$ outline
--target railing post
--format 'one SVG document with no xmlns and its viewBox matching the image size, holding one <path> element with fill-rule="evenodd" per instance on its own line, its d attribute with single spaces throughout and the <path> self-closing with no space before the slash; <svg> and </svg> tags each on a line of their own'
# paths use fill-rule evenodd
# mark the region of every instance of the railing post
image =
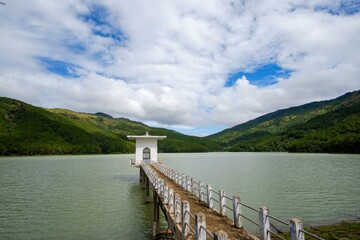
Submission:
<svg viewBox="0 0 360 240">
<path fill-rule="evenodd" d="M 214 233 L 214 240 L 228 240 L 228 236 L 226 232 L 222 230 L 220 230 Z"/>
<path fill-rule="evenodd" d="M 159 188 L 158 185 L 159 179 L 156 177 L 154 180 L 153 187 L 154 185 L 154 189 L 156 192 Z"/>
<path fill-rule="evenodd" d="M 181 198 L 179 194 L 175 194 L 174 201 L 174 217 L 175 215 L 174 220 L 177 225 L 178 224 L 181 222 Z"/>
<path fill-rule="evenodd" d="M 199 181 L 199 197 L 200 201 L 204 201 L 204 183 L 201 181 Z"/>
<path fill-rule="evenodd" d="M 182 239 L 184 240 L 189 233 L 190 231 L 189 224 L 190 226 L 190 205 L 188 201 L 182 201 L 182 235 Z"/>
<path fill-rule="evenodd" d="M 162 178 L 161 185 L 162 183 L 161 187 L 162 195 L 160 196 L 164 197 L 165 195 L 165 182 Z"/>
<path fill-rule="evenodd" d="M 165 196 L 164 195 L 164 181 L 161 179 L 159 179 L 158 185 L 160 198 L 161 197 Z"/>
<path fill-rule="evenodd" d="M 187 178 L 187 189 L 186 190 L 191 193 L 192 185 L 191 179 L 188 175 Z"/>
<path fill-rule="evenodd" d="M 191 179 L 191 193 L 194 194 L 195 187 L 196 181 L 196 179 L 192 178 Z"/>
<path fill-rule="evenodd" d="M 226 206 L 225 208 L 226 203 L 225 192 L 224 190 L 219 190 L 219 211 L 220 215 L 225 216 L 226 216 Z"/>
<path fill-rule="evenodd" d="M 197 213 L 199 214 L 195 214 L 195 239 L 198 240 L 206 240 L 206 230 L 205 232 L 206 227 L 206 223 L 205 214 L 201 213 Z"/>
<path fill-rule="evenodd" d="M 240 197 L 233 196 L 233 210 L 234 226 L 238 228 L 241 228 L 242 226 L 242 214 L 240 201 Z"/>
<path fill-rule="evenodd" d="M 164 198 L 164 204 L 168 204 L 169 198 L 169 193 L 168 184 L 165 184 L 164 187 L 164 196 L 163 194 Z"/>
<path fill-rule="evenodd" d="M 265 207 L 261 207 L 259 213 L 259 228 L 260 240 L 269 240 L 271 239 L 271 235 L 269 234 L 270 226 L 269 218 L 268 217 L 269 213 L 269 209 Z"/>
<path fill-rule="evenodd" d="M 212 191 L 212 188 L 210 184 L 208 184 L 207 187 L 207 199 L 208 207 L 212 209 L 213 207 Z"/>
<path fill-rule="evenodd" d="M 169 200 L 168 204 L 169 212 L 170 214 L 174 212 L 174 192 L 173 188 L 170 188 L 169 191 Z"/>
<path fill-rule="evenodd" d="M 303 230 L 303 223 L 300 219 L 294 218 L 293 219 L 289 219 L 290 223 L 290 240 L 305 240 L 304 233 L 300 231 Z"/>
<path fill-rule="evenodd" d="M 182 176 L 182 185 L 183 189 L 185 189 L 186 191 L 187 187 L 187 177 L 184 173 Z"/>
</svg>

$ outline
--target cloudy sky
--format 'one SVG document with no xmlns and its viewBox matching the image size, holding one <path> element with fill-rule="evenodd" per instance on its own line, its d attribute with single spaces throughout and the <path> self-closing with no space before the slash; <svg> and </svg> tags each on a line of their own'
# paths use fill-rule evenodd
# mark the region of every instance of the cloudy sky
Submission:
<svg viewBox="0 0 360 240">
<path fill-rule="evenodd" d="M 37 106 L 66 108 L 83 112 L 104 112 L 116 117 L 126 117 L 154 126 L 166 127 L 192 135 L 208 135 L 278 109 L 336 97 L 347 92 L 360 89 L 360 2 L 356 0 L 248 0 L 105 0 L 101 1 L 81 0 L 50 1 L 46 0 L 1 0 L 0 9 L 0 96 L 15 98 Z"/>
</svg>

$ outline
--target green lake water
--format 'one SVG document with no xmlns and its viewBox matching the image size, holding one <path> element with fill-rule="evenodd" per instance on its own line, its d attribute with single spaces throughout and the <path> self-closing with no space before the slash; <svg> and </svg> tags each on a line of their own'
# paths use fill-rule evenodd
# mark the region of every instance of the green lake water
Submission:
<svg viewBox="0 0 360 240">
<path fill-rule="evenodd" d="M 144 193 L 138 182 L 138 169 L 129 167 L 129 161 L 134 155 L 93 155 L 87 156 L 0 157 L 0 239 L 151 239 L 151 204 L 144 204 Z M 224 189 L 228 196 L 239 195 L 243 202 L 253 207 L 267 206 L 270 210 L 271 215 L 285 220 L 292 217 L 303 218 L 306 225 L 314 225 L 334 223 L 343 220 L 354 220 L 360 217 L 360 155 L 306 154 L 271 153 L 191 153 L 187 154 L 159 154 L 164 164 L 212 185 L 215 190 Z"/>
</svg>

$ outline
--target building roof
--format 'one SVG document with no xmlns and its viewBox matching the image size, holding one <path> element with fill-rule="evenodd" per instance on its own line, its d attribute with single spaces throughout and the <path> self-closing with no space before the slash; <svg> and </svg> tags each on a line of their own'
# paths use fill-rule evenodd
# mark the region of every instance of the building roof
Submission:
<svg viewBox="0 0 360 240">
<path fill-rule="evenodd" d="M 156 139 L 161 140 L 166 138 L 166 136 L 153 136 L 148 134 L 148 133 L 147 131 L 145 135 L 137 135 L 139 136 L 132 135 L 128 135 L 127 138 L 130 139 Z"/>
</svg>

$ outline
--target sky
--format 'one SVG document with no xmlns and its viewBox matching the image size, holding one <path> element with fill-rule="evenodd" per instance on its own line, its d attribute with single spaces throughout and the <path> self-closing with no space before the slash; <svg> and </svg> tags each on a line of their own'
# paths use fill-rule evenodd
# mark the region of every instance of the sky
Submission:
<svg viewBox="0 0 360 240">
<path fill-rule="evenodd" d="M 360 89 L 360 0 L 352 0 L 181 0 L 105 0 L 101 1 L 81 0 L 50 1 L 46 0 L 1 0 L 0 11 L 0 96 L 14 98 L 38 106 L 49 108 L 67 108 L 75 111 L 92 113 L 103 112 L 116 117 L 123 117 L 142 122 L 151 126 L 169 128 L 189 135 L 206 136 L 277 110 L 310 102 L 331 99 L 348 92 Z"/>
</svg>

